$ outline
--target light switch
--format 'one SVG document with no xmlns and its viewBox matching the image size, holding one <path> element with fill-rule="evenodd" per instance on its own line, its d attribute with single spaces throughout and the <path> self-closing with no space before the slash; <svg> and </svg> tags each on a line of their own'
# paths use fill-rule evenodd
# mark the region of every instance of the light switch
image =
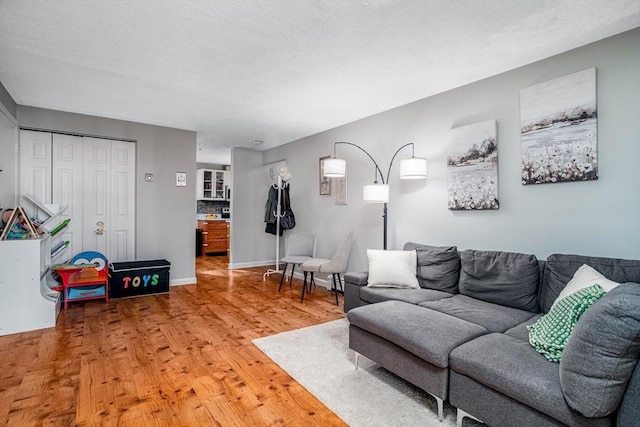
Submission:
<svg viewBox="0 0 640 427">
<path fill-rule="evenodd" d="M 186 187 L 187 185 L 187 181 L 186 183 L 187 176 L 186 172 L 176 172 L 176 186 L 181 187 Z"/>
</svg>

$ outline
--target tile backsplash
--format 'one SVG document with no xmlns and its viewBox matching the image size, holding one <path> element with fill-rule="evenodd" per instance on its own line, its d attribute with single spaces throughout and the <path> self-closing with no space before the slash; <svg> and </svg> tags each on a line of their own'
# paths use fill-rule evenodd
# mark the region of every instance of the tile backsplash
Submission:
<svg viewBox="0 0 640 427">
<path fill-rule="evenodd" d="M 196 214 L 222 214 L 222 207 L 229 207 L 229 201 L 209 201 L 197 200 L 197 209 Z"/>
</svg>

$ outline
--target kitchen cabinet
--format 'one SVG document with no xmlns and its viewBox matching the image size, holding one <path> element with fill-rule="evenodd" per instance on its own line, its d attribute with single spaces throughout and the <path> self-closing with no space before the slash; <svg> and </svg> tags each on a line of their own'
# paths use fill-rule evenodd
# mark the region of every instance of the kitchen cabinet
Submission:
<svg viewBox="0 0 640 427">
<path fill-rule="evenodd" d="M 211 253 L 223 253 L 228 255 L 229 249 L 229 223 L 226 221 L 212 221 L 198 220 L 198 227 L 202 232 L 202 251 L 204 254 Z"/>
<path fill-rule="evenodd" d="M 198 169 L 197 180 L 197 200 L 224 201 L 229 200 L 230 194 L 230 171 L 223 170 L 203 169 Z"/>
</svg>

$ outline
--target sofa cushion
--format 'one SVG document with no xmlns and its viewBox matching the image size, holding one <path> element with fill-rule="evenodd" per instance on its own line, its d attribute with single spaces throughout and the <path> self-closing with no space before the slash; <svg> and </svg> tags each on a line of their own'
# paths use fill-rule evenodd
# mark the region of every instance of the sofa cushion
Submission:
<svg viewBox="0 0 640 427">
<path fill-rule="evenodd" d="M 445 314 L 400 301 L 387 301 L 381 303 L 358 307 L 348 311 L 347 316 L 350 324 L 387 340 L 431 364 L 441 368 L 449 367 L 449 353 L 456 347 L 463 343 L 486 333 L 485 329 L 479 326 Z"/>
<path fill-rule="evenodd" d="M 416 289 L 420 287 L 416 275 L 417 256 L 415 250 L 407 251 L 372 250 L 368 248 L 367 253 L 369 270 L 368 287 L 412 288 Z"/>
<path fill-rule="evenodd" d="M 433 301 L 421 302 L 420 306 L 432 309 L 467 321 L 481 326 L 490 332 L 503 332 L 533 317 L 535 313 L 491 303 L 473 298 L 463 295 L 455 295 L 450 298 L 442 299 Z"/>
<path fill-rule="evenodd" d="M 594 285 L 595 284 L 599 285 L 605 292 L 609 291 L 620 284 L 620 283 L 609 280 L 593 268 L 585 264 L 583 264 L 574 274 L 572 278 L 560 293 L 554 302 L 551 308 L 564 298 L 580 290 Z"/>
<path fill-rule="evenodd" d="M 532 348 L 529 343 L 507 335 L 494 333 L 477 338 L 458 347 L 450 353 L 450 368 L 456 372 L 464 375 L 523 404 L 527 405 L 566 424 L 573 424 L 575 414 L 565 401 L 560 385 L 559 372 L 559 364 L 549 362 Z"/>
<path fill-rule="evenodd" d="M 391 300 L 398 300 L 414 304 L 418 304 L 422 302 L 442 299 L 452 297 L 453 294 L 431 289 L 405 289 L 383 288 L 374 288 L 364 287 L 360 289 L 360 296 L 361 300 L 371 304 Z"/>
<path fill-rule="evenodd" d="M 559 362 L 566 345 L 577 322 L 590 306 L 605 294 L 604 290 L 598 283 L 587 288 L 581 289 L 574 293 L 563 298 L 546 314 L 534 324 L 528 327 L 529 333 L 529 341 L 534 349 L 545 356 L 550 362 Z"/>
<path fill-rule="evenodd" d="M 628 382 L 640 356 L 640 283 L 626 283 L 613 289 L 586 311 L 576 326 L 568 342 L 560 364 L 560 381 L 565 398 L 571 407 L 587 417 L 598 417 L 605 416 L 615 411 L 623 395 Z"/>
<path fill-rule="evenodd" d="M 584 264 L 586 264 L 592 267 L 608 279 L 618 283 L 631 282 L 640 283 L 640 260 L 627 260 L 623 259 L 591 257 L 578 255 L 555 254 L 548 256 L 544 272 L 542 284 L 540 291 L 540 308 L 542 312 L 548 312 L 561 291 L 572 278 L 577 270 Z"/>
<path fill-rule="evenodd" d="M 491 251 L 465 250 L 460 253 L 461 261 L 461 269 L 458 289 L 461 294 L 489 302 L 519 309 L 531 311 L 537 311 L 538 303 L 539 268 L 537 258 L 533 255 L 507 252 Z"/>
<path fill-rule="evenodd" d="M 452 293 L 457 293 L 458 284 L 460 269 L 460 258 L 456 246 L 446 247 L 430 246 L 411 242 L 407 242 L 404 247 L 404 250 L 416 250 L 417 256 L 417 277 L 421 287 L 430 289 L 434 289 Z"/>
<path fill-rule="evenodd" d="M 634 371 L 630 379 L 617 412 L 617 426 L 630 426 L 640 420 L 640 405 L 637 404 L 640 400 L 640 362 L 638 362 Z"/>
<path fill-rule="evenodd" d="M 504 332 L 505 334 L 521 340 L 528 342 L 529 340 L 529 332 L 527 327 L 535 323 L 539 319 L 544 315 L 540 313 L 522 323 Z"/>
</svg>

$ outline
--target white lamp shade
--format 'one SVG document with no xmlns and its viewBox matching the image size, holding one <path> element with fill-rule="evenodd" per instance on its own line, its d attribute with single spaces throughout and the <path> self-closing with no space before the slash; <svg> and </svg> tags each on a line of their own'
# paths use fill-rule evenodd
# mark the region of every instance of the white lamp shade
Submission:
<svg viewBox="0 0 640 427">
<path fill-rule="evenodd" d="M 363 201 L 366 203 L 387 203 L 389 199 L 389 186 L 386 184 L 372 184 L 370 185 L 365 185 L 363 188 Z"/>
<path fill-rule="evenodd" d="M 401 160 L 400 165 L 400 179 L 425 179 L 427 176 L 427 160 L 424 158 L 420 158 L 413 157 Z"/>
<path fill-rule="evenodd" d="M 323 175 L 326 177 L 344 177 L 346 173 L 346 161 L 343 159 L 332 158 L 324 160 L 323 165 Z"/>
</svg>

